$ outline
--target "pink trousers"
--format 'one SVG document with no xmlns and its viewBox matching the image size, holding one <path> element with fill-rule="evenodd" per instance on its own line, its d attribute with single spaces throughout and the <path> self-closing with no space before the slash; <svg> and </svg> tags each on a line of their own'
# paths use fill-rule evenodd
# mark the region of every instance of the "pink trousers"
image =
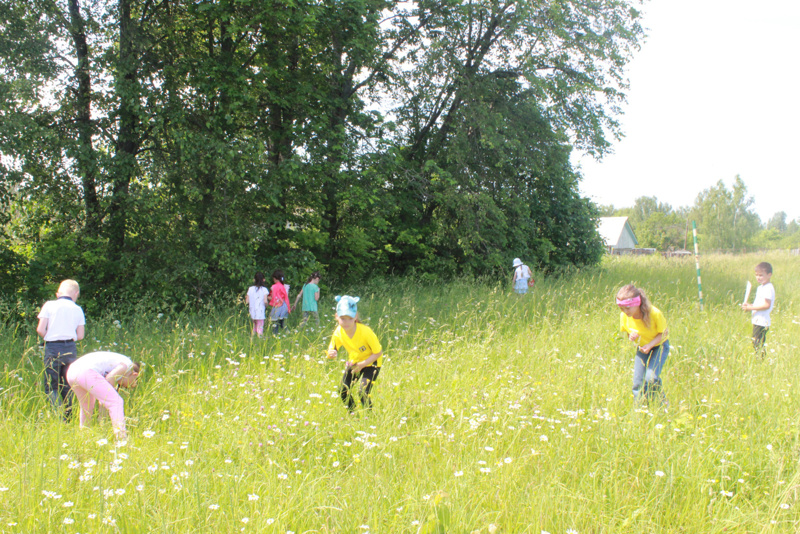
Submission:
<svg viewBox="0 0 800 534">
<path fill-rule="evenodd" d="M 256 335 L 261 336 L 263 333 L 263 329 L 265 321 L 266 320 L 263 320 L 253 319 L 253 334 L 258 334 Z"/>
<path fill-rule="evenodd" d="M 88 370 L 81 373 L 73 373 L 68 368 L 67 375 L 67 381 L 78 399 L 80 406 L 80 426 L 84 428 L 93 413 L 96 401 L 108 411 L 115 433 L 125 432 L 124 407 L 124 402 L 122 398 L 106 379 L 96 371 Z"/>
</svg>

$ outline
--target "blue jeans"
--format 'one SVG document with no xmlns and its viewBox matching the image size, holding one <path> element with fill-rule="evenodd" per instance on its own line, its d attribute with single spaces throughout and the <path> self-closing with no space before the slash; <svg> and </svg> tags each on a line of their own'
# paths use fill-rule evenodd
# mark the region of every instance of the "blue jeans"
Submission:
<svg viewBox="0 0 800 534">
<path fill-rule="evenodd" d="M 70 416 L 73 395 L 66 378 L 67 367 L 77 359 L 76 342 L 72 340 L 64 341 L 45 342 L 44 357 L 44 390 L 52 405 L 57 410 L 63 410 L 62 415 L 65 420 Z"/>
<path fill-rule="evenodd" d="M 637 350 L 634 362 L 633 387 L 634 400 L 638 400 L 643 396 L 652 396 L 659 393 L 662 401 L 666 399 L 662 391 L 662 383 L 660 376 L 663 366 L 668 356 L 670 347 L 669 341 L 664 341 L 661 345 L 654 347 L 649 354 L 645 354 L 639 350 Z"/>
</svg>

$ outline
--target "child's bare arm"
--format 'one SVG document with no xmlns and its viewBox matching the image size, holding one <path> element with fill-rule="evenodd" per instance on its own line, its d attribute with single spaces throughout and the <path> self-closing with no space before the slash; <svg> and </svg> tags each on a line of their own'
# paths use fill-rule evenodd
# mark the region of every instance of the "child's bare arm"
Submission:
<svg viewBox="0 0 800 534">
<path fill-rule="evenodd" d="M 46 318 L 40 318 L 36 329 L 37 333 L 40 337 L 44 338 L 47 332 L 48 324 L 48 319 Z"/>
<path fill-rule="evenodd" d="M 128 370 L 128 365 L 124 363 L 120 363 L 105 376 L 105 378 L 112 386 L 116 387 L 120 379 L 125 376 Z"/>
<path fill-rule="evenodd" d="M 771 299 L 766 299 L 760 304 L 748 304 L 746 303 L 742 304 L 742 309 L 745 311 L 761 311 L 769 309 L 771 305 Z"/>
</svg>

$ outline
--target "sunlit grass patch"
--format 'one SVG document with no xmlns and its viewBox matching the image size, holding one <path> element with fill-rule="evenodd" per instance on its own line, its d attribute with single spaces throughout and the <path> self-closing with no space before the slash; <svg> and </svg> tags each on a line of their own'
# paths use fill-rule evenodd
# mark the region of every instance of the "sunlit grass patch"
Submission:
<svg viewBox="0 0 800 534">
<path fill-rule="evenodd" d="M 374 390 L 375 409 L 348 414 L 337 394 L 343 363 L 328 361 L 323 352 L 333 328 L 332 301 L 321 302 L 322 328 L 260 339 L 249 337 L 249 320 L 243 310 L 219 310 L 203 316 L 113 318 L 89 323 L 81 350 L 118 350 L 148 363 L 140 387 L 125 398 L 130 436 L 126 444 L 115 443 L 107 420 L 80 432 L 75 421 L 65 426 L 48 410 L 40 389 L 41 360 L 32 337 L 2 336 L 0 378 L 0 531 L 7 532 L 234 532 L 642 532 L 794 532 L 798 527 L 798 386 L 797 341 L 800 325 L 798 258 L 773 256 L 777 302 L 765 360 L 754 356 L 749 340 L 749 317 L 736 306 L 758 256 L 705 258 L 706 311 L 698 312 L 694 264 L 657 258 L 610 258 L 602 267 L 561 279 L 538 278 L 534 291 L 521 298 L 505 287 L 458 280 L 442 287 L 422 288 L 404 282 L 361 288 L 363 317 L 385 344 L 385 364 Z M 630 281 L 642 286 L 667 316 L 673 348 L 662 376 L 671 406 L 634 406 L 630 395 L 633 348 L 617 336 L 618 314 L 612 299 L 617 288 Z"/>
</svg>

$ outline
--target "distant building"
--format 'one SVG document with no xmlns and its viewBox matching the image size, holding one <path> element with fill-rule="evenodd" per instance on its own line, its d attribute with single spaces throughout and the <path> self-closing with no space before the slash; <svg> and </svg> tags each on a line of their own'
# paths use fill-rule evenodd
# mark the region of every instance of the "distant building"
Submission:
<svg viewBox="0 0 800 534">
<path fill-rule="evenodd" d="M 636 248 L 638 241 L 628 221 L 628 217 L 600 217 L 598 225 L 598 232 L 606 245 L 607 253 L 612 254 L 630 254 L 639 252 Z"/>
</svg>

